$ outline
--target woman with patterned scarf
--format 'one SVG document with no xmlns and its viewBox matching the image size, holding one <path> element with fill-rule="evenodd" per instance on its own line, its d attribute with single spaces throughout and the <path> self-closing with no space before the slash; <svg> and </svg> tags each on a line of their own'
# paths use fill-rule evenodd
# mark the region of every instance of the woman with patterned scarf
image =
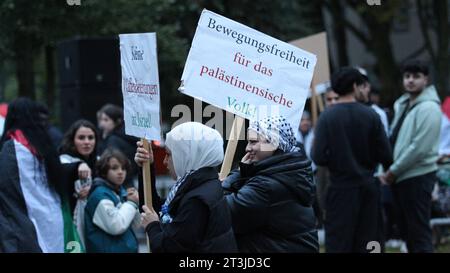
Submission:
<svg viewBox="0 0 450 273">
<path fill-rule="evenodd" d="M 166 147 L 167 155 L 164 162 L 173 178 L 177 180 L 170 192 L 161 210 L 161 220 L 152 208 L 143 207 L 142 224 L 145 228 L 149 238 L 152 252 L 178 252 L 223 253 L 236 251 L 236 245 L 231 225 L 231 217 L 223 195 L 223 191 L 219 180 L 217 167 L 222 163 L 224 155 L 223 148 L 223 139 L 217 131 L 197 122 L 188 122 L 177 126 L 168 133 L 166 139 Z M 138 165 L 148 164 L 148 159 L 152 160 L 151 153 L 139 146 L 135 159 Z"/>
<path fill-rule="evenodd" d="M 248 143 L 246 147 L 246 154 L 240 163 L 240 169 L 232 172 L 223 182 L 223 187 L 229 194 L 225 196 L 231 212 L 233 228 L 238 246 L 239 252 L 254 253 L 297 252 L 319 252 L 317 232 L 315 228 L 316 220 L 312 206 L 314 199 L 315 187 L 312 176 L 311 163 L 307 158 L 305 152 L 298 149 L 292 128 L 283 116 L 277 116 L 251 122 L 248 131 Z"/>
</svg>

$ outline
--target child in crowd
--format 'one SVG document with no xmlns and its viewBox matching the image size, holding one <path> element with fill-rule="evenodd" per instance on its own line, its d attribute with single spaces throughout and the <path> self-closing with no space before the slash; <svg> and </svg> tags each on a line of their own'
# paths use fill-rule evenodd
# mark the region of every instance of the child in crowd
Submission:
<svg viewBox="0 0 450 273">
<path fill-rule="evenodd" d="M 106 252 L 137 253 L 138 249 L 138 243 L 135 235 L 132 229 L 132 224 L 139 225 L 139 213 L 138 208 L 139 200 L 138 191 L 134 188 L 125 189 L 122 185 L 124 183 L 127 172 L 130 166 L 130 162 L 120 151 L 114 150 L 106 150 L 97 162 L 97 169 L 99 177 L 94 180 L 85 210 L 85 225 L 86 247 L 87 252 Z"/>
</svg>

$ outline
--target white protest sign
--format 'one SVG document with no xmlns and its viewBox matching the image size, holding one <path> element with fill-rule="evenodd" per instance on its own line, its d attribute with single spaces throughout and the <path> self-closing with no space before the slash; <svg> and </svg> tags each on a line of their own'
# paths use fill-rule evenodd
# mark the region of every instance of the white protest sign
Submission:
<svg viewBox="0 0 450 273">
<path fill-rule="evenodd" d="M 120 44 L 122 76 L 122 89 L 124 108 L 124 114 L 125 130 L 126 134 L 150 140 L 161 140 L 160 117 L 160 90 L 158 72 L 156 37 L 156 33 L 144 33 L 140 34 L 119 34 Z"/>
<path fill-rule="evenodd" d="M 311 82 L 316 62 L 316 56 L 299 48 L 264 34 L 258 31 L 207 10 L 203 10 L 195 34 L 182 76 L 182 87 L 180 91 L 188 95 L 240 116 L 251 120 L 261 118 L 267 115 L 276 115 L 281 114 L 287 118 L 293 128 L 297 128 L 300 121 Z"/>
</svg>

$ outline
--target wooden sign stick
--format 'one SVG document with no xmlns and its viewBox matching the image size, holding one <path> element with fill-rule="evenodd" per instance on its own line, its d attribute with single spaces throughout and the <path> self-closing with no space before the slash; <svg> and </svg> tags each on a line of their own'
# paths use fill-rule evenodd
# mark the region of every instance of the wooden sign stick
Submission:
<svg viewBox="0 0 450 273">
<path fill-rule="evenodd" d="M 152 192 L 151 173 L 150 164 L 143 164 L 143 178 L 144 198 L 144 202 L 146 206 L 153 209 L 152 196 Z M 144 138 L 142 139 L 141 139 L 143 143 L 143 148 L 147 150 L 149 152 L 151 148 L 149 142 Z M 148 250 L 149 250 L 150 253 L 150 244 L 148 236 L 146 236 Z"/>
<path fill-rule="evenodd" d="M 226 178 L 231 170 L 232 164 L 237 146 L 239 138 L 244 127 L 245 123 L 245 119 L 239 116 L 236 116 L 233 122 L 233 123 L 230 135 L 225 153 L 224 159 L 219 176 L 219 179 L 222 180 Z"/>
</svg>

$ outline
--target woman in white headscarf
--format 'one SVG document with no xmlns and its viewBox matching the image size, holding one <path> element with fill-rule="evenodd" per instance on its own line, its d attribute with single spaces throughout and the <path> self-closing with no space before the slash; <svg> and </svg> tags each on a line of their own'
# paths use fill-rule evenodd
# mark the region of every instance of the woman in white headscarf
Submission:
<svg viewBox="0 0 450 273">
<path fill-rule="evenodd" d="M 149 237 L 152 252 L 201 252 L 205 253 L 220 252 L 235 252 L 237 248 L 231 226 L 231 218 L 218 177 L 218 171 L 216 167 L 222 163 L 224 155 L 223 148 L 223 139 L 217 131 L 198 122 L 188 122 L 175 127 L 166 135 L 166 150 L 167 154 L 164 160 L 170 174 L 176 181 L 169 193 L 166 200 L 161 209 L 161 220 L 152 208 L 143 207 L 142 223 Z M 151 152 L 146 151 L 139 142 L 135 160 L 138 165 L 147 164 L 153 160 Z"/>
</svg>

